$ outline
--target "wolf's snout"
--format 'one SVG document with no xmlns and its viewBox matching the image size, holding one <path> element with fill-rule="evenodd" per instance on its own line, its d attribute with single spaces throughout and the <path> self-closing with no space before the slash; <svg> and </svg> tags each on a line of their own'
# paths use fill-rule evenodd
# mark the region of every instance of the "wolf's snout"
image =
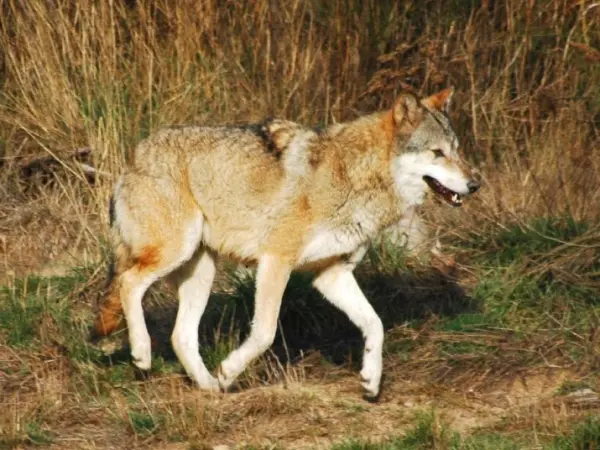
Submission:
<svg viewBox="0 0 600 450">
<path fill-rule="evenodd" d="M 474 179 L 472 179 L 467 183 L 467 187 L 470 193 L 472 194 L 479 190 L 480 186 L 481 186 L 480 182 Z"/>
</svg>

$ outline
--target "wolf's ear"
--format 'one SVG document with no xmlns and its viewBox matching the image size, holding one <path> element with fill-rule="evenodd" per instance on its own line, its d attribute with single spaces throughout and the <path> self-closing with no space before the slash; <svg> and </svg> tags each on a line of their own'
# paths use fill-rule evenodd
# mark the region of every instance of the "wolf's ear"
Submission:
<svg viewBox="0 0 600 450">
<path fill-rule="evenodd" d="M 422 100 L 422 104 L 428 108 L 437 110 L 443 112 L 447 114 L 450 106 L 454 91 L 453 87 L 450 87 L 428 97 Z"/>
<path fill-rule="evenodd" d="M 416 98 L 412 94 L 404 93 L 397 97 L 393 107 L 393 115 L 396 125 L 401 124 L 404 120 L 408 121 L 411 125 L 415 125 L 420 116 L 421 109 Z"/>
</svg>

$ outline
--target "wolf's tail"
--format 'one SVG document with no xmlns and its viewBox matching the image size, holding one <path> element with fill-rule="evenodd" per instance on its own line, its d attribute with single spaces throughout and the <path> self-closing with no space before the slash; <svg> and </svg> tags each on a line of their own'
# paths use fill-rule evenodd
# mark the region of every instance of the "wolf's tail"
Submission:
<svg viewBox="0 0 600 450">
<path fill-rule="evenodd" d="M 120 279 L 122 274 L 132 265 L 131 259 L 131 253 L 128 245 L 123 241 L 116 223 L 114 197 L 111 197 L 109 207 L 110 228 L 112 249 L 113 251 L 108 269 L 107 279 L 107 283 L 104 296 L 101 300 L 99 305 L 95 322 L 91 331 L 93 338 L 98 338 L 106 336 L 112 333 L 120 327 L 123 321 L 122 308 L 120 296 Z"/>
</svg>

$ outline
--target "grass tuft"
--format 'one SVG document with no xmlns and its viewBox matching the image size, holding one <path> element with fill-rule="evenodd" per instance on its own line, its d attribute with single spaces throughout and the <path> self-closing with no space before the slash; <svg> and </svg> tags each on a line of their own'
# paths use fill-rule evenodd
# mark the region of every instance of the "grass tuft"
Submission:
<svg viewBox="0 0 600 450">
<path fill-rule="evenodd" d="M 133 432 L 141 436 L 147 436 L 152 434 L 158 429 L 159 425 L 157 419 L 151 414 L 147 412 L 140 412 L 130 411 L 128 414 L 128 419 Z"/>
<path fill-rule="evenodd" d="M 548 448 L 548 450 L 590 450 L 600 448 L 600 420 L 596 417 L 589 417 L 575 428 L 572 432 L 564 436 L 557 437 Z"/>
</svg>

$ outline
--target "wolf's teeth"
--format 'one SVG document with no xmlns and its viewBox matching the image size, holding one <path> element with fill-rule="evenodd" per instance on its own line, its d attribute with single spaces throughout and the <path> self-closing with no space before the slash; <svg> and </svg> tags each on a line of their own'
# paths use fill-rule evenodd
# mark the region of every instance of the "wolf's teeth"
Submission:
<svg viewBox="0 0 600 450">
<path fill-rule="evenodd" d="M 458 194 L 455 193 L 452 197 L 452 201 L 455 202 L 459 201 L 459 199 Z"/>
</svg>

